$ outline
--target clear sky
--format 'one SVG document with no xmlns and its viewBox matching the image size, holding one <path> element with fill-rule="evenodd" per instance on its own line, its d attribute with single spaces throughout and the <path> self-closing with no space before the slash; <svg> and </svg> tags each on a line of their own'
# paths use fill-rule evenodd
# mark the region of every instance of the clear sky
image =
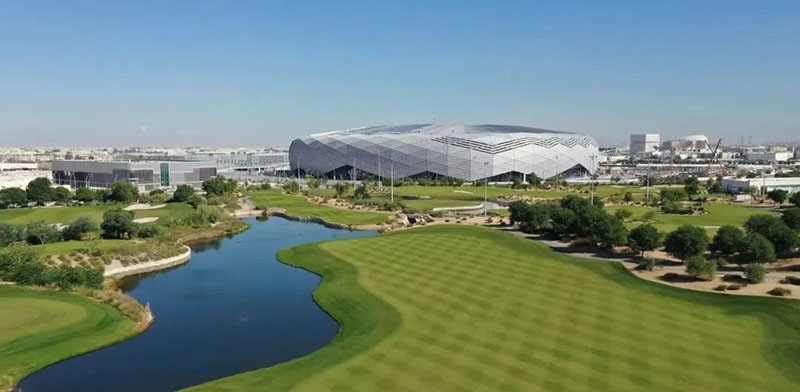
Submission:
<svg viewBox="0 0 800 392">
<path fill-rule="evenodd" d="M 588 133 L 603 144 L 626 142 L 631 132 L 659 132 L 670 137 L 699 132 L 731 141 L 800 139 L 800 1 L 525 1 L 172 1 L 24 1 L 0 1 L 0 145 L 287 145 L 294 138 L 314 132 L 368 125 L 415 123 L 501 123 Z"/>
</svg>

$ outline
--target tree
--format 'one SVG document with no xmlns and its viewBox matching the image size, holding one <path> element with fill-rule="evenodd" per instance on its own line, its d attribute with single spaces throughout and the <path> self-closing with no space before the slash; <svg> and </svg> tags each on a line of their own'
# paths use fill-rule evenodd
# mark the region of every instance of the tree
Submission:
<svg viewBox="0 0 800 392">
<path fill-rule="evenodd" d="M 724 190 L 721 182 L 718 178 L 717 180 L 713 179 L 709 179 L 707 183 L 707 187 L 708 193 L 713 194 L 719 194 L 724 192 Z"/>
<path fill-rule="evenodd" d="M 626 191 L 623 195 L 623 200 L 624 202 L 629 203 L 634 201 L 634 197 L 632 193 L 628 191 Z"/>
<path fill-rule="evenodd" d="M 766 269 L 763 264 L 759 263 L 753 263 L 745 266 L 744 270 L 746 279 L 752 283 L 760 283 L 764 281 L 766 274 Z"/>
<path fill-rule="evenodd" d="M 773 201 L 776 205 L 780 205 L 781 204 L 788 199 L 788 193 L 786 190 L 780 189 L 772 189 L 774 190 L 770 190 L 767 194 L 767 198 Z"/>
<path fill-rule="evenodd" d="M 698 178 L 693 176 L 688 178 L 684 181 L 684 191 L 689 195 L 695 195 L 699 192 L 700 188 L 700 184 Z"/>
<path fill-rule="evenodd" d="M 72 198 L 71 192 L 67 188 L 60 186 L 61 187 L 56 187 L 52 189 L 52 201 L 59 203 L 68 203 Z"/>
<path fill-rule="evenodd" d="M 359 200 L 368 199 L 369 195 L 366 184 L 362 182 L 354 191 L 354 198 L 355 200 Z"/>
<path fill-rule="evenodd" d="M 762 214 L 750 216 L 744 225 L 748 233 L 757 233 L 763 235 L 773 244 L 778 255 L 788 255 L 793 252 L 800 242 L 800 239 L 795 231 L 785 224 L 783 220 L 777 216 Z"/>
<path fill-rule="evenodd" d="M 527 181 L 530 186 L 537 187 L 541 185 L 542 184 L 542 180 L 539 176 L 534 173 L 531 173 L 527 175 Z"/>
<path fill-rule="evenodd" d="M 128 181 L 121 180 L 114 183 L 108 196 L 108 200 L 126 204 L 137 202 L 139 193 L 138 188 Z"/>
<path fill-rule="evenodd" d="M 627 240 L 627 230 L 622 221 L 607 213 L 600 208 L 592 207 L 583 211 L 577 218 L 580 223 L 583 232 L 594 241 L 599 243 L 604 249 L 609 249 L 614 246 L 624 244 Z"/>
<path fill-rule="evenodd" d="M 745 263 L 763 263 L 774 262 L 776 259 L 776 254 L 774 246 L 767 238 L 760 234 L 756 233 L 750 233 L 743 241 L 741 248 L 740 255 L 742 259 Z"/>
<path fill-rule="evenodd" d="M 781 219 L 787 226 L 794 230 L 800 230 L 800 208 L 795 207 L 787 210 L 782 214 Z"/>
<path fill-rule="evenodd" d="M 744 225 L 745 229 L 749 232 L 760 233 L 766 237 L 770 227 L 779 223 L 780 219 L 775 216 L 767 214 L 758 214 L 750 216 L 745 222 Z"/>
<path fill-rule="evenodd" d="M 709 281 L 713 280 L 716 274 L 717 266 L 715 262 L 707 260 L 701 256 L 694 256 L 687 261 L 686 270 L 688 275 L 700 280 Z"/>
<path fill-rule="evenodd" d="M 339 198 L 344 198 L 346 195 L 348 191 L 349 186 L 346 182 L 342 181 L 340 181 L 336 183 L 335 188 L 336 197 Z"/>
<path fill-rule="evenodd" d="M 206 193 L 206 197 L 219 196 L 223 196 L 231 194 L 236 191 L 237 184 L 235 180 L 231 179 L 226 179 L 222 176 L 216 176 L 203 181 L 202 186 L 203 191 Z"/>
<path fill-rule="evenodd" d="M 620 209 L 614 212 L 614 216 L 622 221 L 626 221 L 632 216 L 632 212 L 626 209 Z"/>
<path fill-rule="evenodd" d="M 654 250 L 659 247 L 661 240 L 661 233 L 653 226 L 649 224 L 643 224 L 631 230 L 628 236 L 628 243 L 632 250 L 641 254 L 641 257 L 644 257 L 645 252 Z"/>
<path fill-rule="evenodd" d="M 176 202 L 188 202 L 195 194 L 195 190 L 192 186 L 183 184 L 185 185 L 178 185 L 172 197 L 171 201 Z"/>
<path fill-rule="evenodd" d="M 27 243 L 33 245 L 39 245 L 41 244 L 57 242 L 61 240 L 61 232 L 54 226 L 43 221 L 32 221 L 27 224 L 24 230 L 24 236 Z"/>
<path fill-rule="evenodd" d="M 86 187 L 82 187 L 77 189 L 73 197 L 75 200 L 86 203 L 91 202 L 96 200 L 97 193 Z"/>
<path fill-rule="evenodd" d="M 683 261 L 695 256 L 701 256 L 707 249 L 709 241 L 706 231 L 702 228 L 690 225 L 684 225 L 679 227 L 668 235 L 665 242 L 665 248 L 666 252 Z"/>
<path fill-rule="evenodd" d="M 65 240 L 81 240 L 85 234 L 95 230 L 98 227 L 88 218 L 84 217 L 80 217 L 73 222 L 62 231 L 62 234 Z"/>
<path fill-rule="evenodd" d="M 645 223 L 646 222 L 654 221 L 656 216 L 657 216 L 657 212 L 654 210 L 648 210 L 642 215 L 642 219 Z"/>
<path fill-rule="evenodd" d="M 800 207 L 800 192 L 795 192 L 797 193 L 793 193 L 790 199 L 789 199 L 791 203 L 795 205 L 796 207 Z"/>
<path fill-rule="evenodd" d="M 22 285 L 29 285 L 38 284 L 42 282 L 43 275 L 46 268 L 38 251 L 30 246 L 18 244 L 10 246 L 5 251 L 0 253 L 0 279 L 15 282 Z"/>
<path fill-rule="evenodd" d="M 26 195 L 28 200 L 36 203 L 42 205 L 48 202 L 52 201 L 52 184 L 50 180 L 43 177 L 39 177 L 28 183 L 26 190 Z"/>
<path fill-rule="evenodd" d="M 27 196 L 26 191 L 22 189 L 17 187 L 11 187 L 0 190 L 0 208 L 5 209 L 14 206 L 22 206 L 26 204 L 27 200 Z"/>
<path fill-rule="evenodd" d="M 719 229 L 715 235 L 709 248 L 713 252 L 729 255 L 737 252 L 742 247 L 744 239 L 744 232 L 738 227 L 727 225 L 719 228 Z"/>
<path fill-rule="evenodd" d="M 283 189 L 288 193 L 296 193 L 300 191 L 300 187 L 297 181 L 292 180 L 288 182 L 283 185 Z"/>
<path fill-rule="evenodd" d="M 512 202 L 508 204 L 509 217 L 511 224 L 517 223 L 521 224 L 525 223 L 530 220 L 530 216 L 531 204 L 521 200 L 517 200 Z"/>
<path fill-rule="evenodd" d="M 561 207 L 555 207 L 550 213 L 551 228 L 550 232 L 555 236 L 560 237 L 568 234 L 576 219 L 576 215 L 572 210 Z"/>
<path fill-rule="evenodd" d="M 133 212 L 124 210 L 118 207 L 106 211 L 103 215 L 103 221 L 101 225 L 104 238 L 115 239 L 133 238 L 136 235 L 137 225 L 134 221 L 134 216 Z"/>
</svg>

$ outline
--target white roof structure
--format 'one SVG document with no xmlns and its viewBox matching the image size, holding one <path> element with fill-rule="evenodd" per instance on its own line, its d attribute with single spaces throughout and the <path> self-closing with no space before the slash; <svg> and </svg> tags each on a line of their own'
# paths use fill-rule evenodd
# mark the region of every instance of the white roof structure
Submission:
<svg viewBox="0 0 800 392">
<path fill-rule="evenodd" d="M 354 167 L 360 171 L 388 178 L 393 173 L 396 178 L 430 174 L 459 178 L 470 181 L 511 173 L 534 173 L 543 178 L 552 177 L 576 167 L 594 173 L 598 151 L 597 143 L 589 136 L 528 127 L 505 125 L 459 125 L 413 124 L 411 125 L 366 127 L 314 134 L 292 141 L 290 148 L 289 157 L 292 170 L 300 169 L 317 175 Z"/>
</svg>

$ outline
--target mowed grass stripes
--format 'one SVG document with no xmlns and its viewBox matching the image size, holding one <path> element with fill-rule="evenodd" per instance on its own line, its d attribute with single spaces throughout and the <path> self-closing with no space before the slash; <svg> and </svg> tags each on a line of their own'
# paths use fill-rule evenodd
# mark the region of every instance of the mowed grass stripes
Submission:
<svg viewBox="0 0 800 392">
<path fill-rule="evenodd" d="M 214 390 L 298 390 L 465 391 L 488 390 L 519 391 L 706 391 L 710 390 L 791 391 L 800 389 L 800 305 L 797 301 L 692 292 L 640 280 L 616 264 L 582 260 L 553 252 L 542 244 L 494 230 L 453 225 L 422 228 L 377 237 L 302 245 L 279 253 L 280 260 L 308 269 L 325 277 L 314 298 L 343 325 L 338 337 L 325 348 L 291 362 L 227 378 L 197 387 Z"/>
<path fill-rule="evenodd" d="M 27 288 L 8 285 L 0 285 L 0 390 L 4 390 L 18 382 L 25 376 L 52 363 L 114 343 L 132 336 L 137 332 L 134 323 L 112 307 L 79 295 L 47 289 Z"/>
</svg>

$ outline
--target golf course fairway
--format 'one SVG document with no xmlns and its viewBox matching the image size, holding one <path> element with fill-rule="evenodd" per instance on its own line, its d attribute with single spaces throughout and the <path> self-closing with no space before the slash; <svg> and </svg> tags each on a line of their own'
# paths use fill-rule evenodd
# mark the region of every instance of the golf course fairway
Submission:
<svg viewBox="0 0 800 392">
<path fill-rule="evenodd" d="M 9 285 L 0 285 L 0 390 L 5 390 L 18 382 L 25 376 L 52 363 L 105 346 L 132 336 L 136 333 L 134 322 L 122 315 L 117 309 L 82 296 L 48 289 L 28 288 Z"/>
<path fill-rule="evenodd" d="M 407 230 L 376 237 L 307 244 L 280 251 L 279 260 L 324 276 L 313 298 L 342 325 L 336 338 L 328 345 L 312 354 L 279 365 L 232 376 L 194 387 L 199 390 L 287 390 L 474 391 L 478 390 L 529 391 L 701 391 L 716 390 L 757 391 L 800 391 L 800 302 L 773 298 L 736 296 L 688 291 L 638 279 L 616 263 L 581 260 L 557 253 L 540 243 L 495 230 L 451 225 Z"/>
</svg>

